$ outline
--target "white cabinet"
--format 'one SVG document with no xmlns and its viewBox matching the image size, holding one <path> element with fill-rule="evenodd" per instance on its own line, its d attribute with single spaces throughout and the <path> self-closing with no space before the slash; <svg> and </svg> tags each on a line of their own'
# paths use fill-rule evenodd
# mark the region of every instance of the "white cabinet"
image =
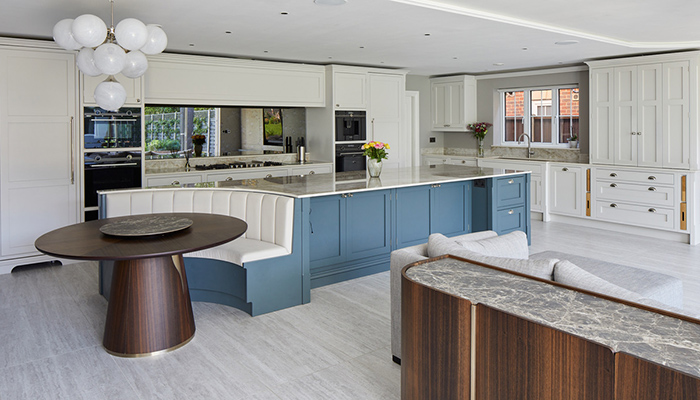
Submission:
<svg viewBox="0 0 700 400">
<path fill-rule="evenodd" d="M 347 110 L 366 110 L 367 106 L 367 73 L 358 71 L 349 72 L 343 71 L 333 71 L 333 101 L 336 109 Z"/>
<path fill-rule="evenodd" d="M 553 214 L 560 214 L 572 216 L 583 216 L 585 209 L 585 183 L 583 179 L 584 171 L 582 165 L 562 164 L 557 163 L 550 165 L 549 174 L 549 212 Z"/>
<path fill-rule="evenodd" d="M 472 159 L 452 158 L 448 158 L 445 163 L 446 164 L 453 165 L 470 166 L 474 167 L 478 165 L 476 159 Z"/>
<path fill-rule="evenodd" d="M 410 142 L 411 144 L 410 130 L 402 130 L 402 120 L 403 100 L 405 96 L 405 74 L 387 74 L 370 72 L 369 77 L 369 104 L 368 117 L 369 125 L 368 140 L 380 141 L 390 145 L 389 156 L 383 163 L 385 168 L 391 168 L 411 166 Z"/>
<path fill-rule="evenodd" d="M 472 76 L 462 75 L 460 76 L 431 79 L 431 111 L 432 129 L 438 131 L 453 131 L 462 132 L 467 131 L 467 124 L 476 122 L 476 79 Z"/>
<path fill-rule="evenodd" d="M 44 233 L 79 221 L 79 207 L 80 179 L 77 166 L 81 159 L 76 138 L 76 118 L 77 101 L 75 56 L 71 52 L 23 48 L 0 48 L 0 236 L 2 244 L 0 251 L 2 259 L 15 258 L 40 255 L 34 247 L 34 241 Z"/>
<path fill-rule="evenodd" d="M 146 175 L 146 183 L 145 187 L 170 186 L 178 186 L 186 184 L 199 183 L 203 182 L 203 176 L 201 173 L 187 172 L 179 174 L 160 174 L 152 176 Z"/>
<path fill-rule="evenodd" d="M 436 155 L 434 156 L 424 156 L 422 161 L 423 165 L 440 165 L 444 164 L 453 165 L 457 165 L 475 167 L 477 166 L 477 158 L 472 158 L 456 156 L 442 156 Z"/>
<path fill-rule="evenodd" d="M 115 78 L 125 89 L 127 97 L 124 105 L 141 106 L 143 97 L 142 88 L 143 77 L 135 78 L 137 79 L 128 78 L 119 73 Z M 83 105 L 91 105 L 96 106 L 94 95 L 95 88 L 107 78 L 107 76 L 103 75 L 92 77 L 80 73 L 81 89 L 83 101 Z"/>
<path fill-rule="evenodd" d="M 697 107 L 691 108 L 690 104 L 697 104 L 698 59 L 700 51 L 662 55 L 590 62 L 590 158 L 592 163 L 663 168 L 690 169 L 697 168 L 698 161 Z"/>
<path fill-rule="evenodd" d="M 316 165 L 311 165 L 295 167 L 291 167 L 289 175 L 307 175 L 328 173 L 332 173 L 332 164 L 314 164 Z"/>
<path fill-rule="evenodd" d="M 245 169 L 236 171 L 235 169 L 224 172 L 212 172 L 206 173 L 204 179 L 206 182 L 229 181 L 234 180 L 249 179 L 268 178 L 285 176 L 289 176 L 289 170 L 286 168 L 253 168 L 251 169 Z"/>
</svg>

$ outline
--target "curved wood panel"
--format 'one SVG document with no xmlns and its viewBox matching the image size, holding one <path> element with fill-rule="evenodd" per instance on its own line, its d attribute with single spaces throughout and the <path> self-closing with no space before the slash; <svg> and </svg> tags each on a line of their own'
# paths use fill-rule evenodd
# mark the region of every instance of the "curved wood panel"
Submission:
<svg viewBox="0 0 700 400">
<path fill-rule="evenodd" d="M 674 399 L 691 400 L 700 399 L 700 381 L 696 378 L 650 362 L 625 353 L 616 353 L 616 381 L 615 398 L 619 400 L 643 400 Z"/>
</svg>

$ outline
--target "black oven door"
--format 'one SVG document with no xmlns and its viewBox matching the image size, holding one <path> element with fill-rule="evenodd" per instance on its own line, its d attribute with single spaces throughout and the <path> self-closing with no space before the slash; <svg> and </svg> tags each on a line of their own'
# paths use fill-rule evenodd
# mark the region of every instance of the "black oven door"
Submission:
<svg viewBox="0 0 700 400">
<path fill-rule="evenodd" d="M 101 190 L 112 189 L 137 188 L 141 186 L 141 163 L 140 159 L 125 161 L 118 161 L 99 163 L 94 163 L 86 162 L 84 170 L 84 204 L 85 208 L 98 206 L 98 197 L 97 192 Z"/>
<path fill-rule="evenodd" d="M 353 152 L 349 153 L 340 153 L 336 154 L 336 172 L 357 171 L 366 170 L 366 158 L 362 152 Z"/>
</svg>

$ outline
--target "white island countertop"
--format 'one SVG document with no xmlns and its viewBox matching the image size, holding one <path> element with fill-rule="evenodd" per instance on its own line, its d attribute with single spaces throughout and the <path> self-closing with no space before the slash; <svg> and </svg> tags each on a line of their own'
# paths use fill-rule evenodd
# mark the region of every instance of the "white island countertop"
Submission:
<svg viewBox="0 0 700 400">
<path fill-rule="evenodd" d="M 383 169 L 380 178 L 369 178 L 365 171 L 262 178 L 188 184 L 182 186 L 186 188 L 215 188 L 246 189 L 290 196 L 297 198 L 313 197 L 354 192 L 389 189 L 434 184 L 441 184 L 469 180 L 524 174 L 530 172 L 491 168 L 483 168 L 448 165 L 437 165 L 407 168 Z"/>
</svg>

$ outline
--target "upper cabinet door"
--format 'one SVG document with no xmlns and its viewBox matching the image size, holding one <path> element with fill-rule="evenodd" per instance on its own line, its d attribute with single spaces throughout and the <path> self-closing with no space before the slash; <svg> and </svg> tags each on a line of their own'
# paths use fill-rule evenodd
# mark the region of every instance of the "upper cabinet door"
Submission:
<svg viewBox="0 0 700 400">
<path fill-rule="evenodd" d="M 140 106 L 143 98 L 142 91 L 142 77 L 134 79 L 125 77 L 121 74 L 119 74 L 114 77 L 125 89 L 127 95 L 125 105 Z M 94 98 L 94 92 L 97 86 L 107 78 L 104 74 L 96 77 L 91 77 L 80 73 L 81 81 L 81 89 L 83 104 L 88 105 L 96 105 L 96 102 Z"/>
<path fill-rule="evenodd" d="M 333 73 L 334 82 L 333 87 L 333 98 L 335 109 L 354 110 L 365 110 L 367 107 L 367 74 L 359 72 L 343 72 L 337 71 Z"/>
<path fill-rule="evenodd" d="M 614 69 L 614 96 L 615 118 L 615 164 L 637 166 L 637 160 L 637 67 L 623 67 Z"/>
<path fill-rule="evenodd" d="M 463 132 L 467 131 L 466 125 L 470 123 L 476 122 L 476 82 L 473 76 L 462 75 L 461 76 L 442 78 L 436 78 L 431 81 L 431 107 L 432 129 L 438 131 L 446 131 Z"/>
<path fill-rule="evenodd" d="M 613 92 L 614 72 L 614 68 L 597 68 L 591 70 L 590 77 L 590 143 L 589 147 L 590 155 L 590 161 L 593 163 L 608 164 L 614 164 L 614 97 Z"/>
<path fill-rule="evenodd" d="M 663 167 L 686 169 L 690 168 L 690 104 L 689 61 L 663 63 L 663 108 L 662 113 L 663 117 L 663 132 L 662 159 Z"/>
<path fill-rule="evenodd" d="M 405 80 L 404 75 L 373 73 L 369 73 L 370 96 L 368 116 L 370 128 L 368 139 L 383 142 L 390 145 L 389 158 L 383 161 L 385 168 L 404 167 L 410 163 L 410 144 L 412 139 L 410 130 L 402 130 L 402 118 L 403 102 L 405 95 Z"/>
<path fill-rule="evenodd" d="M 661 64 L 650 64 L 637 67 L 637 132 L 636 136 L 637 146 L 637 166 L 661 167 L 662 143 L 662 69 Z"/>
</svg>

